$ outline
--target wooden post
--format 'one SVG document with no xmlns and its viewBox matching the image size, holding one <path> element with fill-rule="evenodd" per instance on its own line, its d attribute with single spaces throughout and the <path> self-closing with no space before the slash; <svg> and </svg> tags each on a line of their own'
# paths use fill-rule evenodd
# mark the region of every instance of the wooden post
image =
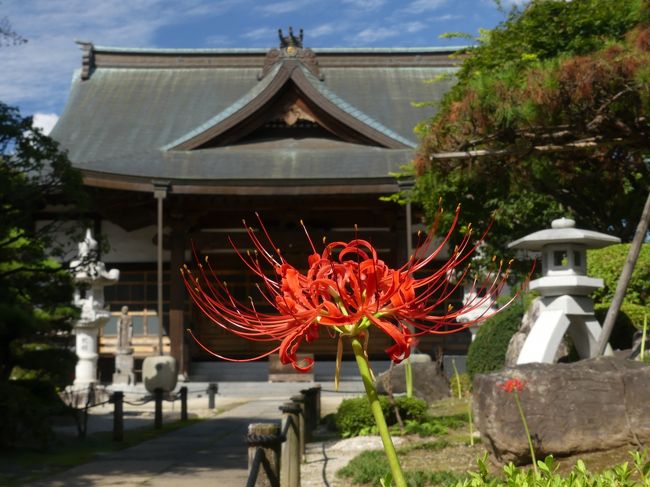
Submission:
<svg viewBox="0 0 650 487">
<path fill-rule="evenodd" d="M 299 418 L 299 426 L 300 448 L 301 457 L 304 457 L 305 452 L 306 438 L 305 398 L 304 395 L 301 394 L 290 397 L 291 401 L 297 405 L 300 409 Z"/>
<path fill-rule="evenodd" d="M 210 383 L 207 390 L 208 394 L 208 408 L 211 409 L 215 409 L 215 396 L 218 391 L 218 387 L 216 383 Z"/>
<path fill-rule="evenodd" d="M 114 404 L 113 421 L 113 441 L 123 441 L 123 434 L 124 430 L 123 425 L 123 397 L 124 395 L 122 391 L 115 391 L 112 395 L 111 400 Z"/>
<path fill-rule="evenodd" d="M 248 434 L 246 439 L 248 446 L 248 460 L 249 476 L 247 487 L 280 487 L 279 477 L 280 473 L 280 450 L 281 446 L 280 427 L 277 423 L 253 423 L 248 425 Z"/>
<path fill-rule="evenodd" d="M 301 391 L 305 398 L 305 410 L 306 408 L 305 417 L 307 430 L 306 433 L 307 438 L 312 438 L 312 431 L 315 430 L 320 419 L 320 395 L 321 387 L 317 386 L 307 389 Z"/>
<path fill-rule="evenodd" d="M 163 424 L 162 410 L 163 390 L 159 388 L 154 390 L 155 406 L 155 410 L 154 425 L 155 429 L 161 429 Z"/>
<path fill-rule="evenodd" d="M 181 266 L 185 263 L 184 259 L 186 246 L 186 221 L 177 214 L 173 213 L 170 217 L 171 230 L 170 239 L 170 265 L 169 288 L 169 322 L 170 352 L 177 362 L 179 376 L 186 376 L 188 372 L 189 357 L 187 348 L 184 318 L 185 299 L 186 293 L 180 271 Z"/>
<path fill-rule="evenodd" d="M 282 431 L 286 440 L 282 446 L 282 450 L 280 466 L 280 483 L 281 487 L 300 487 L 300 465 L 301 461 L 299 425 L 300 417 L 300 407 L 296 403 L 288 402 L 282 405 L 279 409 L 283 413 L 282 424 Z"/>
<path fill-rule="evenodd" d="M 188 417 L 187 396 L 188 390 L 186 386 L 184 386 L 180 388 L 181 411 L 181 415 L 180 417 L 181 421 L 187 421 Z"/>
</svg>

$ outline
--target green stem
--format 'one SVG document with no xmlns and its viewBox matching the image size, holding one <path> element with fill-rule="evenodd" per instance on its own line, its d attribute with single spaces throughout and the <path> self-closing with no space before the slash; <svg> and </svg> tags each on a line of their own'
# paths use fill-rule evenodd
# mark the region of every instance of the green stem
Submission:
<svg viewBox="0 0 650 487">
<path fill-rule="evenodd" d="M 644 319 L 641 344 L 640 357 L 640 361 L 644 361 L 645 350 L 646 334 L 647 330 L 648 320 L 647 314 L 644 314 Z"/>
<path fill-rule="evenodd" d="M 515 390 L 514 393 L 515 400 L 524 428 L 527 438 L 530 450 L 533 468 L 536 475 L 538 474 L 536 457 L 533 446 L 532 441 L 527 422 L 520 400 L 518 391 Z"/>
<path fill-rule="evenodd" d="M 469 426 L 470 442 L 470 446 L 474 446 L 473 422 L 472 405 L 472 399 L 471 394 L 468 401 L 468 418 Z"/>
<path fill-rule="evenodd" d="M 455 363 L 455 359 L 452 359 L 452 366 L 454 371 L 454 375 L 457 387 L 457 391 L 458 399 L 461 399 L 462 395 L 460 379 L 459 375 L 458 370 Z"/>
<path fill-rule="evenodd" d="M 384 450 L 388 460 L 394 483 L 396 487 L 405 487 L 407 486 L 387 425 L 371 375 L 370 369 L 363 348 L 362 344 L 357 337 L 351 337 L 351 342 L 357 363 L 375 421 L 383 444 Z"/>
<path fill-rule="evenodd" d="M 413 397 L 413 376 L 411 362 L 410 357 L 404 361 L 405 373 L 406 391 L 406 395 L 409 399 Z"/>
</svg>

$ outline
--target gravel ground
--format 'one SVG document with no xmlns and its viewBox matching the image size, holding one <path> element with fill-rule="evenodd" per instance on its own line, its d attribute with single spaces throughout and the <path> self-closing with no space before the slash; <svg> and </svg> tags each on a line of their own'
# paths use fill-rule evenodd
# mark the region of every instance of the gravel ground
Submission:
<svg viewBox="0 0 650 487">
<path fill-rule="evenodd" d="M 346 439 L 340 439 L 311 442 L 306 445 L 306 461 L 301 468 L 301 487 L 349 487 L 349 480 L 337 478 L 335 473 L 343 467 L 353 458 L 362 452 L 368 450 L 381 450 L 383 447 L 379 436 L 365 436 Z M 394 437 L 393 441 L 396 447 L 402 444 L 407 440 L 401 437 Z"/>
</svg>

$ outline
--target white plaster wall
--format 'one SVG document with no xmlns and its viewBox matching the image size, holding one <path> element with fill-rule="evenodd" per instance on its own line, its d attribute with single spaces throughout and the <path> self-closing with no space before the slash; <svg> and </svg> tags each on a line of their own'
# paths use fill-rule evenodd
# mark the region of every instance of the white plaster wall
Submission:
<svg viewBox="0 0 650 487">
<path fill-rule="evenodd" d="M 156 226 L 150 226 L 130 232 L 126 231 L 120 227 L 108 221 L 102 221 L 101 227 L 103 236 L 108 240 L 110 249 L 102 254 L 102 260 L 107 263 L 156 262 L 158 257 L 156 255 L 157 249 L 154 239 L 157 230 Z M 163 260 L 168 261 L 170 257 L 169 251 L 163 251 Z"/>
</svg>

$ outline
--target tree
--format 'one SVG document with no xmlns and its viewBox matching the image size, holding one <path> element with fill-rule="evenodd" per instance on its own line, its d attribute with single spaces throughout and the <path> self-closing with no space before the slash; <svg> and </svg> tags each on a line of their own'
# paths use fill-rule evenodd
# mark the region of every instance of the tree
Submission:
<svg viewBox="0 0 650 487">
<path fill-rule="evenodd" d="M 23 37 L 21 36 L 13 30 L 11 23 L 7 17 L 2 17 L 0 20 L 0 47 L 4 45 L 17 45 L 26 43 L 28 41 Z"/>
<path fill-rule="evenodd" d="M 571 0 L 534 0 L 522 8 L 514 8 L 503 23 L 479 39 L 479 45 L 467 51 L 457 76 L 458 82 L 442 100 L 438 114 L 417 127 L 422 139 L 414 166 L 418 176 L 413 198 L 422 204 L 430 220 L 437 210 L 439 197 L 447 205 L 463 204 L 463 220 L 486 228 L 494 212 L 494 223 L 487 240 L 488 252 L 507 257 L 506 244 L 513 239 L 548 226 L 551 220 L 560 216 L 573 216 L 579 226 L 615 234 L 625 241 L 632 240 L 650 185 L 650 172 L 647 161 L 650 150 L 650 2 L 646 0 Z"/>
<path fill-rule="evenodd" d="M 58 149 L 58 144 L 33 126 L 31 117 L 22 117 L 17 109 L 0 102 L 0 384 L 21 371 L 23 377 L 47 379 L 51 381 L 69 380 L 69 375 L 64 378 L 57 376 L 56 370 L 70 366 L 70 353 L 63 352 L 54 343 L 61 332 L 66 331 L 77 312 L 71 305 L 72 285 L 70 274 L 55 257 L 61 257 L 64 250 L 59 237 L 64 221 L 79 214 L 78 204 L 84 201 L 80 173 L 72 167 L 66 155 Z M 50 204 L 62 209 L 51 215 L 49 222 L 37 222 L 36 218 Z"/>
</svg>

